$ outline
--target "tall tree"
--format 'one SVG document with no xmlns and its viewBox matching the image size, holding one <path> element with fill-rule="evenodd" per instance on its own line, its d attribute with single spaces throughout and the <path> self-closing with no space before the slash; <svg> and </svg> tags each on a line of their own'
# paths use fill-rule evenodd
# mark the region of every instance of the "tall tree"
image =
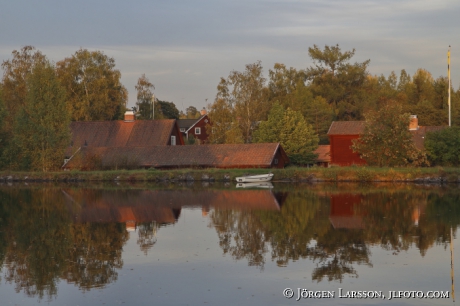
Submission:
<svg viewBox="0 0 460 306">
<path fill-rule="evenodd" d="M 152 101 L 154 86 L 144 74 L 138 79 L 135 88 L 137 92 L 137 102 L 136 100 L 137 118 L 140 119 L 152 119 Z"/>
<path fill-rule="evenodd" d="M 39 63 L 43 63 L 46 59 L 43 54 L 32 46 L 25 46 L 18 51 L 16 50 L 12 51 L 13 58 L 10 60 L 3 61 L 2 66 L 4 72 L 2 80 L 3 86 L 3 100 L 5 104 L 5 109 L 7 113 L 5 128 L 10 138 L 13 127 L 13 123 L 16 116 L 26 103 L 27 89 L 26 81 L 34 66 Z"/>
<path fill-rule="evenodd" d="M 306 69 L 306 78 L 314 95 L 322 97 L 337 110 L 338 116 L 341 120 L 360 119 L 362 115 L 360 107 L 365 99 L 363 91 L 363 86 L 366 80 L 368 74 L 367 69 L 370 59 L 360 63 L 356 62 L 355 64 L 348 63 L 355 54 L 355 49 L 348 51 L 342 52 L 339 45 L 333 46 L 326 45 L 323 51 L 318 46 L 314 45 L 314 47 L 308 49 L 309 55 L 315 65 Z"/>
<path fill-rule="evenodd" d="M 408 113 L 403 113 L 400 104 L 388 103 L 378 111 L 370 111 L 365 116 L 366 119 L 364 132 L 359 139 L 353 140 L 352 149 L 360 154 L 363 159 L 370 165 L 375 165 L 380 167 L 387 166 L 391 167 L 412 165 L 417 166 L 428 164 L 425 154 L 416 148 L 412 135 L 409 130 L 410 117 Z"/>
<path fill-rule="evenodd" d="M 218 93 L 215 101 L 222 100 L 226 102 L 221 105 L 226 105 L 230 108 L 230 112 L 233 116 L 231 121 L 238 125 L 238 129 L 241 131 L 244 142 L 247 143 L 251 142 L 252 134 L 258 121 L 265 119 L 270 108 L 268 101 L 268 92 L 265 84 L 266 80 L 263 76 L 262 66 L 260 61 L 255 63 L 246 65 L 245 72 L 232 71 L 227 79 L 222 78 L 218 86 Z M 217 123 L 214 119 L 213 122 Z"/>
<path fill-rule="evenodd" d="M 56 76 L 54 68 L 49 62 L 36 64 L 27 80 L 28 90 L 25 106 L 16 117 L 14 132 L 14 140 L 24 160 L 23 166 L 29 169 L 43 171 L 47 171 L 58 169 L 62 165 L 63 161 L 64 152 L 70 141 L 70 115 L 66 105 L 66 98 L 64 89 L 61 86 Z"/>
<path fill-rule="evenodd" d="M 241 131 L 239 125 L 234 116 L 234 111 L 225 99 L 217 99 L 214 103 L 209 106 L 210 111 L 209 114 L 210 122 L 213 122 L 213 125 L 207 124 L 206 127 L 206 132 L 209 136 L 208 141 L 211 144 L 219 144 L 242 143 L 244 142 Z"/>
<path fill-rule="evenodd" d="M 89 51 L 85 49 L 80 49 L 72 56 L 57 63 L 57 75 L 66 90 L 68 98 L 68 107 L 71 112 L 72 120 L 81 121 L 104 120 L 110 120 L 121 119 L 126 109 L 127 97 L 127 89 L 120 83 L 121 74 L 119 70 L 115 69 L 115 60 L 99 51 Z"/>
<path fill-rule="evenodd" d="M 318 137 L 311 126 L 305 120 L 300 112 L 289 109 L 285 110 L 279 103 L 275 103 L 268 116 L 268 120 L 260 123 L 257 130 L 254 133 L 254 142 L 280 142 L 286 153 L 293 163 L 303 165 L 314 161 L 315 156 L 313 152 L 318 146 Z"/>
</svg>

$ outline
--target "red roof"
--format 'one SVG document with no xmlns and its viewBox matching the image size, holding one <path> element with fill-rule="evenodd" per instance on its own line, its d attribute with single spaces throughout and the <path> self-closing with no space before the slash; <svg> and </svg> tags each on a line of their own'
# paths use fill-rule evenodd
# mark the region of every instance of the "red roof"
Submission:
<svg viewBox="0 0 460 306">
<path fill-rule="evenodd" d="M 330 152 L 330 145 L 319 145 L 319 147 L 313 152 L 316 154 L 318 154 L 318 158 L 315 160 L 318 162 L 329 162 L 331 161 Z"/>
<path fill-rule="evenodd" d="M 359 135 L 364 133 L 365 121 L 333 121 L 331 125 L 327 134 L 330 135 Z"/>
<path fill-rule="evenodd" d="M 274 161 L 275 155 L 279 152 L 286 164 L 290 161 L 279 143 L 259 143 L 255 144 L 229 144 L 207 145 L 171 146 L 113 147 L 82 147 L 83 154 L 93 156 L 100 158 L 103 167 L 124 166 L 129 165 L 132 167 L 179 168 L 192 167 L 233 168 L 244 168 L 255 167 L 268 168 L 272 166 Z M 64 166 L 67 168 L 78 167 L 71 161 Z"/>
<path fill-rule="evenodd" d="M 176 125 L 176 121 L 172 119 L 166 120 L 139 120 L 131 122 L 117 121 L 99 121 L 77 122 L 72 122 L 70 126 L 72 134 L 72 146 L 77 148 L 84 145 L 91 147 L 132 147 L 162 145 L 168 145 L 172 131 Z"/>
</svg>

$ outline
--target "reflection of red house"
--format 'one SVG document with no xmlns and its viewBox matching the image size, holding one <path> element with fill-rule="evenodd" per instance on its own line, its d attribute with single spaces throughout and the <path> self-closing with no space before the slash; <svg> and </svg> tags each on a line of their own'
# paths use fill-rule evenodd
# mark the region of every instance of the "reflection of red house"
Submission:
<svg viewBox="0 0 460 306">
<path fill-rule="evenodd" d="M 280 200 L 269 190 L 173 190 L 127 190 L 121 191 L 84 189 L 77 191 L 69 189 L 62 192 L 68 200 L 68 205 L 71 213 L 76 223 L 97 222 L 121 222 L 133 227 L 137 223 L 155 221 L 160 224 L 171 224 L 176 222 L 180 215 L 182 207 L 200 207 L 206 211 L 210 209 L 261 210 L 280 210 Z"/>
<path fill-rule="evenodd" d="M 330 214 L 329 219 L 334 229 L 363 229 L 364 225 L 361 214 L 357 212 L 357 208 L 361 202 L 361 195 L 353 194 L 335 194 L 331 196 L 331 210 Z"/>
</svg>

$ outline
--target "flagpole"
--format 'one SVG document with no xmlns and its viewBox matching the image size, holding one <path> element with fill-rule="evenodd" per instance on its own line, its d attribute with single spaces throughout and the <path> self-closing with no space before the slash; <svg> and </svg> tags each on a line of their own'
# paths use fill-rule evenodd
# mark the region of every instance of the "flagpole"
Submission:
<svg viewBox="0 0 460 306">
<path fill-rule="evenodd" d="M 451 47 L 449 44 L 448 55 L 447 53 L 448 57 L 448 99 L 449 117 L 449 128 L 451 125 L 451 89 L 450 72 L 450 55 Z"/>
</svg>

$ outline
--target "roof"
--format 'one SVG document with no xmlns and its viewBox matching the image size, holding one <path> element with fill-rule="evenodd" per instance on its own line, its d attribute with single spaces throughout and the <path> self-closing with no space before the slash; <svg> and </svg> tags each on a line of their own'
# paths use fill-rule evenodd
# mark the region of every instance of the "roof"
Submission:
<svg viewBox="0 0 460 306">
<path fill-rule="evenodd" d="M 186 130 L 190 128 L 193 125 L 199 120 L 199 118 L 197 119 L 179 119 L 177 120 L 179 128 L 185 128 Z"/>
<path fill-rule="evenodd" d="M 137 167 L 173 168 L 178 167 L 184 168 L 190 167 L 236 168 L 257 167 L 266 168 L 271 167 L 275 156 L 279 149 L 283 159 L 288 163 L 289 159 L 279 143 L 258 143 L 256 144 L 225 144 L 182 146 L 160 146 L 124 147 L 84 147 L 81 151 L 86 154 L 100 158 L 103 167 L 111 167 L 115 165 Z M 75 167 L 71 159 L 66 166 L 67 168 Z"/>
<path fill-rule="evenodd" d="M 318 156 L 316 160 L 318 162 L 329 162 L 331 161 L 330 152 L 330 145 L 319 145 L 319 147 L 313 152 L 316 154 L 318 154 Z"/>
<path fill-rule="evenodd" d="M 425 137 L 427 132 L 434 132 L 439 131 L 447 127 L 445 126 L 418 126 L 420 127 L 416 130 L 412 130 L 410 131 L 413 137 L 415 145 L 417 149 L 422 150 L 424 149 L 424 143 Z"/>
<path fill-rule="evenodd" d="M 359 135 L 364 133 L 365 121 L 333 121 L 331 125 L 327 134 L 330 135 Z"/>
<path fill-rule="evenodd" d="M 175 119 L 169 119 L 165 120 L 139 120 L 130 122 L 118 121 L 102 121 L 72 122 L 70 125 L 72 136 L 72 146 L 77 148 L 84 145 L 91 147 L 134 147 L 160 145 L 168 145 L 171 134 L 176 123 Z"/>
<path fill-rule="evenodd" d="M 207 114 L 206 114 L 196 119 L 179 119 L 178 122 L 179 128 L 185 128 L 186 132 L 187 132 L 192 128 L 200 121 L 206 117 L 207 117 Z"/>
</svg>

